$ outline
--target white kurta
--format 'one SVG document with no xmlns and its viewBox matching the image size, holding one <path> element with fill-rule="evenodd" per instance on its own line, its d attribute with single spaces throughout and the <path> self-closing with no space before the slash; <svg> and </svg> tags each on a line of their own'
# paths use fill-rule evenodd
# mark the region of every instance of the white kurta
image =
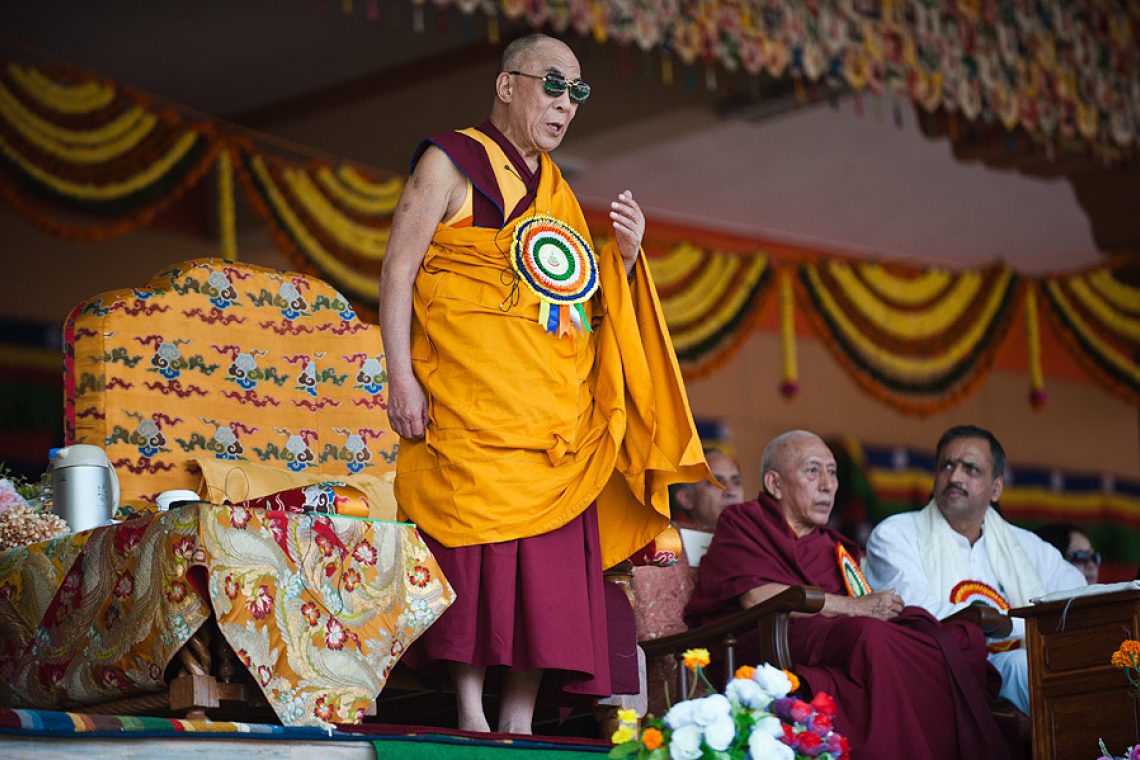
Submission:
<svg viewBox="0 0 1140 760">
<path fill-rule="evenodd" d="M 918 549 L 917 512 L 907 512 L 887 518 L 874 529 L 868 542 L 862 568 L 872 588 L 877 590 L 894 589 L 906 604 L 922 607 L 938 618 L 944 618 L 967 606 L 965 602 L 955 604 L 936 595 L 927 577 Z M 1085 586 L 1086 582 L 1081 572 L 1065 560 L 1057 549 L 1027 530 L 1010 525 L 1010 529 L 1039 575 L 1046 593 Z M 1029 712 L 1027 661 L 1025 648 L 991 654 L 989 658 L 1001 674 L 1003 683 L 1000 694 L 1025 713 Z M 971 569 L 971 576 L 960 580 L 980 580 L 1004 594 L 1003 585 L 990 564 L 984 527 L 981 537 L 972 547 L 966 537 L 959 534 L 953 535 L 959 550 Z M 1010 638 L 1022 638 L 1024 634 L 1024 619 L 1013 617 Z"/>
</svg>

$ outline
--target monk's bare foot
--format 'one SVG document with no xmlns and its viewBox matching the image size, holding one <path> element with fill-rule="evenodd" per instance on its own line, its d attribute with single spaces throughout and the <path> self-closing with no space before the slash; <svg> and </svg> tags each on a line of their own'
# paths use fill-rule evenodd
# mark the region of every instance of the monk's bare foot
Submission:
<svg viewBox="0 0 1140 760">
<path fill-rule="evenodd" d="M 522 721 L 501 720 L 498 729 L 500 733 L 505 733 L 521 735 L 531 735 L 533 732 L 530 720 Z"/>
<path fill-rule="evenodd" d="M 466 714 L 460 713 L 458 721 L 458 727 L 460 731 L 490 733 L 490 726 L 485 716 L 480 712 L 476 714 Z"/>
</svg>

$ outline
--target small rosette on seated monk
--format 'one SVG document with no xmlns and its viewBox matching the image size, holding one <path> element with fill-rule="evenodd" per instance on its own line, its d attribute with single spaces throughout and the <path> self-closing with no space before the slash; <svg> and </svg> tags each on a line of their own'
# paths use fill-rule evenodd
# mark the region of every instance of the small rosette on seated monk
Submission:
<svg viewBox="0 0 1140 760">
<path fill-rule="evenodd" d="M 239 502 L 235 506 L 279 511 L 342 515 L 367 518 L 369 514 L 369 503 L 363 492 L 358 489 L 340 482 L 328 481 L 279 491 L 268 495 Z"/>
</svg>

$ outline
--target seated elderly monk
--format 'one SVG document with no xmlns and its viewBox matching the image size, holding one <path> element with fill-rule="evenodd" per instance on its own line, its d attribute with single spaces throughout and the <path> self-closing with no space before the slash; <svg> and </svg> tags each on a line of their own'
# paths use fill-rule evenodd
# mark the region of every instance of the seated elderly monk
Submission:
<svg viewBox="0 0 1140 760">
<path fill-rule="evenodd" d="M 838 703 L 837 729 L 848 737 L 855 758 L 1007 758 L 1004 740 L 988 708 L 992 697 L 986 687 L 989 671 L 982 631 L 966 622 L 940 623 L 924 610 L 905 606 L 893 590 L 870 591 L 857 566 L 857 546 L 826 526 L 834 503 L 837 484 L 835 457 L 819 437 L 807 431 L 790 431 L 775 438 L 765 449 L 762 460 L 763 492 L 756 501 L 728 507 L 720 516 L 710 548 L 701 563 L 697 588 L 685 612 L 690 625 L 705 623 L 763 601 L 791 585 L 815 585 L 827 594 L 822 613 L 795 617 L 789 623 L 789 640 L 796 673 L 812 692 L 828 692 Z M 748 637 L 742 637 L 738 663 L 756 658 L 748 649 Z"/>
</svg>

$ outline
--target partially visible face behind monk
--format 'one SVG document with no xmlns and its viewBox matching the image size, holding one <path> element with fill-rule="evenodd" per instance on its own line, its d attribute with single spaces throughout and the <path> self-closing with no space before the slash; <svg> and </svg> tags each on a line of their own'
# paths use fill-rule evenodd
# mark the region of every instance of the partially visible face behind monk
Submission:
<svg viewBox="0 0 1140 760">
<path fill-rule="evenodd" d="M 790 440 L 775 463 L 775 471 L 766 474 L 765 486 L 780 505 L 790 526 L 797 536 L 802 536 L 814 529 L 827 525 L 834 503 L 838 482 L 835 457 L 822 440 L 815 436 L 804 435 Z"/>
<path fill-rule="evenodd" d="M 513 74 L 510 78 L 510 101 L 507 105 L 505 135 L 525 154 L 533 151 L 550 152 L 559 146 L 578 108 L 570 99 L 568 90 L 555 98 L 543 92 L 543 81 Z M 539 77 L 552 73 L 560 74 L 568 81 L 581 79 L 581 70 L 577 58 L 568 46 L 555 38 L 545 38 L 527 49 L 520 60 L 511 65 L 511 69 Z"/>
</svg>

